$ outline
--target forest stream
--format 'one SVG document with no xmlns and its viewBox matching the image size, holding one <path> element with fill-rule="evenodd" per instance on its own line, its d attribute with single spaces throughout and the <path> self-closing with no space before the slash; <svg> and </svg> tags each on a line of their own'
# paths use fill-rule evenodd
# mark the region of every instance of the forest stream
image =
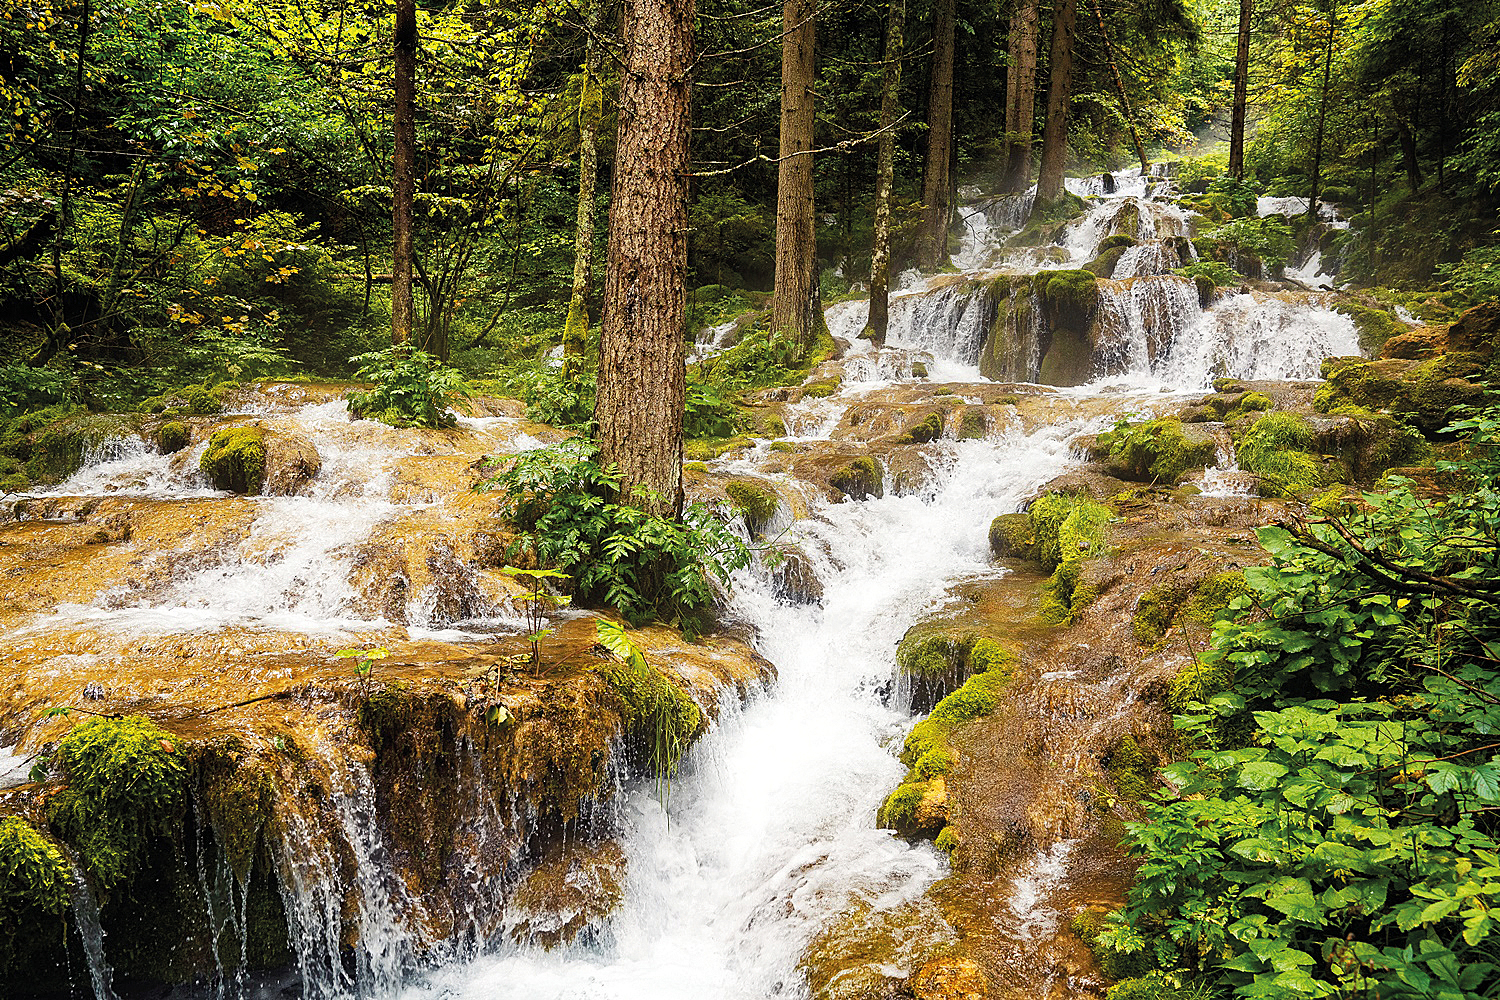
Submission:
<svg viewBox="0 0 1500 1000">
<path fill-rule="evenodd" d="M 494 495 L 470 491 L 479 459 L 535 450 L 564 436 L 495 400 L 448 430 L 399 429 L 347 418 L 339 387 L 276 382 L 241 390 L 221 416 L 193 419 L 188 447 L 165 455 L 137 428 L 102 440 L 63 484 L 16 499 L 0 524 L 2 654 L 14 665 L 3 700 L 0 811 L 38 818 L 47 807 L 26 768 L 86 712 L 150 714 L 191 757 L 187 797 L 170 805 L 176 838 L 143 848 L 150 894 L 108 893 L 77 874 L 64 939 L 50 930 L 16 944 L 32 957 L 31 985 L 6 995 L 111 997 L 612 1000 L 795 997 L 1099 997 L 1107 982 L 1072 927 L 1079 912 L 1119 905 L 1133 872 L 1117 841 L 1130 804 L 1114 805 L 1125 739 L 1144 753 L 1168 724 L 1159 691 L 1192 652 L 1186 645 L 1137 649 L 1129 633 L 1145 589 L 1171 577 L 1188 592 L 1236 561 L 1280 502 L 1256 497 L 1221 419 L 1182 425 L 1210 458 L 1179 487 L 1119 500 L 1108 555 L 1086 563 L 1082 580 L 1098 595 L 1061 626 L 1041 614 L 1046 575 L 992 549 L 991 523 L 1059 483 L 1125 498 L 1088 443 L 1127 415 L 1174 414 L 1228 384 L 1307 409 L 1324 359 L 1361 354 L 1355 323 L 1331 308 L 1314 237 L 1281 289 L 1212 290 L 1168 272 L 1194 259 L 1188 219 L 1164 174 L 1068 180 L 1087 211 L 1025 248 L 1006 241 L 1028 216 L 1026 197 L 968 199 L 957 273 L 902 275 L 885 346 L 858 339 L 866 305 L 858 298 L 827 307 L 827 326 L 842 350 L 798 387 L 761 391 L 757 403 L 785 432 L 748 438 L 688 469 L 687 491 L 732 516 L 741 536 L 790 549 L 788 561 L 736 571 L 720 629 L 694 645 L 662 627 L 636 631 L 641 648 L 713 719 L 669 782 L 643 780 L 627 763 L 619 706 L 592 671 L 528 674 L 508 666 L 525 646 L 516 580 L 501 573 Z M 952 771 L 922 786 L 925 834 L 880 828 L 876 814 L 909 769 L 897 759 L 912 723 L 968 677 L 920 678 L 897 668 L 898 643 L 926 629 L 939 636 L 989 636 L 1006 649 L 1011 677 L 992 712 L 955 737 Z M 228 425 L 260 427 L 279 488 L 254 498 L 215 491 L 198 470 L 211 430 Z M 563 611 L 544 646 L 558 663 L 597 658 L 590 615 Z M 774 513 L 748 525 L 724 489 L 738 481 L 774 496 Z M 335 652 L 377 645 L 390 653 L 363 676 Z M 873 456 L 874 481 L 849 487 L 848 469 Z M 700 338 L 708 356 L 733 334 L 728 323 Z"/>
</svg>

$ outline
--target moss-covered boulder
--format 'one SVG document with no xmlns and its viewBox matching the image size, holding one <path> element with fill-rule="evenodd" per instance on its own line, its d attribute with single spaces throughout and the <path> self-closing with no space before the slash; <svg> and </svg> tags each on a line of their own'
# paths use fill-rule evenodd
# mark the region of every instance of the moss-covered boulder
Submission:
<svg viewBox="0 0 1500 1000">
<path fill-rule="evenodd" d="M 7 929 L 0 937 L 0 982 L 15 982 L 12 975 L 47 962 L 43 957 L 57 950 L 64 914 L 69 908 L 72 876 L 65 857 L 59 847 L 20 816 L 0 817 L 0 924 Z"/>
<path fill-rule="evenodd" d="M 1090 380 L 1094 373 L 1094 345 L 1087 335 L 1067 328 L 1054 328 L 1049 339 L 1038 370 L 1037 381 L 1044 385 L 1067 386 L 1082 385 Z"/>
<path fill-rule="evenodd" d="M 179 421 L 169 421 L 159 426 L 153 434 L 153 441 L 161 454 L 174 454 L 187 446 L 191 439 L 191 433 L 187 425 Z"/>
<path fill-rule="evenodd" d="M 69 477 L 80 468 L 91 450 L 98 448 L 110 440 L 138 436 L 143 418 L 132 414 L 94 413 L 70 404 L 59 405 L 19 415 L 0 423 L 0 481 L 8 489 L 22 489 L 35 484 L 55 484 Z"/>
<path fill-rule="evenodd" d="M 939 622 L 924 622 L 913 626 L 905 633 L 897 648 L 897 667 L 900 686 L 908 693 L 912 712 L 927 712 L 965 682 L 971 675 L 993 669 L 1009 672 L 1015 661 L 1014 654 L 994 638 L 972 631 L 954 631 Z"/>
<path fill-rule="evenodd" d="M 1390 469 L 1417 464 L 1426 457 L 1430 449 L 1426 439 L 1413 427 L 1385 414 L 1347 414 L 1338 416 L 1315 416 L 1307 421 L 1313 432 L 1312 452 L 1337 457 L 1343 465 L 1351 482 L 1372 483 Z"/>
<path fill-rule="evenodd" d="M 747 435 L 739 435 L 727 438 L 703 438 L 687 439 L 684 444 L 684 460 L 705 462 L 714 460 L 731 451 L 752 449 L 755 445 L 754 440 Z"/>
<path fill-rule="evenodd" d="M 832 474 L 829 479 L 831 485 L 853 500 L 864 500 L 872 498 L 880 498 L 884 496 L 884 476 L 881 464 L 874 458 L 867 455 L 852 460 Z"/>
<path fill-rule="evenodd" d="M 831 377 L 814 380 L 807 383 L 802 387 L 802 398 L 825 398 L 833 395 L 839 390 L 842 384 L 842 378 L 838 376 Z"/>
<path fill-rule="evenodd" d="M 988 537 L 992 554 L 997 558 L 1013 558 L 1026 559 L 1031 558 L 1031 550 L 1036 541 L 1029 515 L 1025 512 L 998 515 L 991 523 Z"/>
<path fill-rule="evenodd" d="M 265 434 L 260 428 L 253 426 L 235 426 L 218 429 L 212 434 L 207 448 L 200 459 L 200 470 L 217 489 L 234 493 L 256 495 L 262 491 L 266 474 L 266 457 Z"/>
<path fill-rule="evenodd" d="M 988 287 L 991 300 L 995 303 L 995 315 L 980 351 L 979 366 L 982 375 L 996 381 L 1032 381 L 1036 377 L 1033 358 L 1039 349 L 1037 316 L 1033 312 L 1033 279 L 1029 276 L 1002 275 L 991 280 Z"/>
<path fill-rule="evenodd" d="M 1265 415 L 1255 422 L 1237 445 L 1237 457 L 1241 468 L 1258 476 L 1260 493 L 1266 496 L 1304 496 L 1330 483 L 1335 478 L 1320 457 L 1312 452 L 1315 436 L 1311 425 L 1302 417 L 1287 412 L 1276 412 Z"/>
<path fill-rule="evenodd" d="M 1334 311 L 1347 316 L 1353 321 L 1358 333 L 1361 350 L 1368 355 L 1378 355 L 1389 341 L 1406 329 L 1405 325 L 1388 310 L 1381 307 L 1343 300 L 1334 306 Z"/>
<path fill-rule="evenodd" d="M 1386 411 L 1429 434 L 1436 433 L 1448 424 L 1453 407 L 1479 405 L 1485 398 L 1485 389 L 1479 380 L 1485 376 L 1485 369 L 1472 353 L 1449 353 L 1427 360 L 1383 359 L 1372 361 L 1356 358 L 1331 359 L 1324 364 L 1325 385 L 1315 393 L 1314 408 L 1322 414 L 1361 416 Z"/>
<path fill-rule="evenodd" d="M 1078 332 L 1087 331 L 1091 325 L 1097 310 L 1098 297 L 1097 276 L 1086 270 L 1059 270 L 1039 273 L 1034 279 L 1034 285 L 1039 294 L 1050 324 L 1055 331 L 1060 328 Z"/>
<path fill-rule="evenodd" d="M 983 407 L 977 406 L 968 406 L 963 409 L 960 419 L 959 434 L 960 441 L 986 437 L 988 430 L 988 417 Z"/>
<path fill-rule="evenodd" d="M 739 511 L 752 535 L 758 536 L 771 521 L 779 509 L 779 499 L 773 491 L 758 483 L 747 480 L 734 480 L 725 485 L 725 491 L 735 509 Z"/>
<path fill-rule="evenodd" d="M 927 414 L 922 420 L 908 427 L 899 439 L 899 443 L 908 444 L 917 444 L 928 443 L 936 440 L 942 436 L 944 428 L 944 423 L 941 413 L 933 412 Z"/>
<path fill-rule="evenodd" d="M 205 385 L 190 385 L 148 398 L 138 405 L 137 409 L 142 413 L 157 414 L 167 417 L 212 415 L 222 412 L 224 395 L 239 387 L 231 382 L 212 387 Z"/>
<path fill-rule="evenodd" d="M 1088 450 L 1090 458 L 1103 464 L 1110 475 L 1134 481 L 1176 484 L 1190 472 L 1213 465 L 1217 446 L 1213 437 L 1200 427 L 1172 418 L 1161 418 L 1138 424 L 1123 421 L 1110 431 L 1098 436 Z"/>
</svg>

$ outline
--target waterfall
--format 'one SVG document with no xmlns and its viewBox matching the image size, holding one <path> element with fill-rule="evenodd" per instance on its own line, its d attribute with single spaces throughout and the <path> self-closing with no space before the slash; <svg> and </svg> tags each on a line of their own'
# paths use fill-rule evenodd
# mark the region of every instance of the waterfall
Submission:
<svg viewBox="0 0 1500 1000">
<path fill-rule="evenodd" d="M 68 861 L 72 876 L 70 888 L 74 926 L 82 946 L 95 1000 L 115 1000 L 113 989 L 113 972 L 105 957 L 104 933 L 101 926 L 98 908 L 83 872 L 75 859 L 69 856 Z"/>
</svg>

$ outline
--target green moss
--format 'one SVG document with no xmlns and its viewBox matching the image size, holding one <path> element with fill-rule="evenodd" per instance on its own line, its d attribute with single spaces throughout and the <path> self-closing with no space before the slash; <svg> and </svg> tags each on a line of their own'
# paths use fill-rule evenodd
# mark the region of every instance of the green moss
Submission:
<svg viewBox="0 0 1500 1000">
<path fill-rule="evenodd" d="M 1260 477 L 1260 493 L 1267 496 L 1300 496 L 1326 485 L 1327 477 L 1320 460 L 1308 452 L 1314 437 L 1312 429 L 1302 418 L 1290 413 L 1269 413 L 1255 422 L 1237 446 L 1238 461 L 1243 469 Z"/>
<path fill-rule="evenodd" d="M 947 854 L 951 854 L 959 846 L 959 842 L 955 827 L 946 824 L 934 841 L 934 846 L 939 850 Z"/>
<path fill-rule="evenodd" d="M 1142 594 L 1132 617 L 1132 631 L 1137 641 L 1147 646 L 1158 642 L 1171 626 L 1186 596 L 1183 588 L 1169 584 L 1158 584 Z"/>
<path fill-rule="evenodd" d="M 677 682 L 642 660 L 636 663 L 610 662 L 599 668 L 623 703 L 622 719 L 627 747 L 640 765 L 659 778 L 668 778 L 675 771 L 681 756 L 706 727 L 708 721 L 702 710 Z"/>
<path fill-rule="evenodd" d="M 1104 249 L 1091 261 L 1084 265 L 1084 269 L 1099 278 L 1111 278 L 1118 263 L 1125 252 L 1125 247 L 1116 246 Z"/>
<path fill-rule="evenodd" d="M 1111 509 L 1082 494 L 1049 493 L 1035 499 L 1026 511 L 1034 540 L 1027 556 L 1050 572 L 1066 562 L 1102 554 L 1106 546 L 1105 527 L 1115 514 Z"/>
<path fill-rule="evenodd" d="M 22 818 L 15 816 L 0 817 L 0 913 L 17 913 L 27 908 L 57 914 L 69 908 L 71 875 L 65 858 L 60 850 Z"/>
<path fill-rule="evenodd" d="M 1138 245 L 1138 241 L 1133 237 L 1124 233 L 1116 233 L 1106 238 L 1100 245 L 1100 251 L 1112 249 L 1126 249 Z"/>
<path fill-rule="evenodd" d="M 1155 787 L 1157 773 L 1160 763 L 1158 758 L 1141 747 L 1132 735 L 1125 735 L 1108 753 L 1104 762 L 1116 789 L 1122 797 L 1135 801 L 1141 800 Z"/>
<path fill-rule="evenodd" d="M 225 393 L 237 387 L 234 383 L 224 383 L 211 388 L 205 385 L 191 385 L 148 398 L 136 407 L 141 412 L 169 416 L 210 415 L 220 413 L 223 408 L 222 398 Z"/>
<path fill-rule="evenodd" d="M 190 431 L 184 423 L 177 421 L 171 421 L 160 426 L 155 432 L 154 441 L 159 452 L 163 454 L 173 454 L 187 446 L 191 438 Z"/>
<path fill-rule="evenodd" d="M 1232 409 L 1225 414 L 1225 421 L 1233 421 L 1252 412 L 1272 410 L 1274 406 L 1273 400 L 1262 392 L 1245 392 L 1235 403 Z"/>
<path fill-rule="evenodd" d="M 1008 673 L 1015 659 L 1014 655 L 996 640 L 973 632 L 956 633 L 941 631 L 941 625 L 918 624 L 908 630 L 896 648 L 898 672 L 910 688 L 913 711 L 926 711 L 961 685 L 971 675 L 991 670 Z"/>
<path fill-rule="evenodd" d="M 1110 431 L 1098 437 L 1095 448 L 1108 456 L 1110 471 L 1130 479 L 1171 484 L 1178 482 L 1190 471 L 1206 467 L 1214 461 L 1216 448 L 1213 440 L 1205 435 L 1189 437 L 1180 419 L 1162 418 L 1139 424 L 1121 421 Z"/>
<path fill-rule="evenodd" d="M 795 453 L 798 449 L 796 443 L 791 441 L 776 441 L 771 443 L 769 450 L 780 453 Z"/>
<path fill-rule="evenodd" d="M 879 498 L 884 496 L 883 472 L 880 464 L 872 457 L 864 456 L 853 460 L 830 476 L 830 484 L 851 498 L 857 500 L 864 500 L 872 497 Z"/>
<path fill-rule="evenodd" d="M 968 663 L 970 671 L 977 673 L 993 670 L 1009 671 L 1016 661 L 1016 655 L 993 638 L 981 637 L 974 642 L 968 651 Z"/>
<path fill-rule="evenodd" d="M 937 413 L 929 413 L 923 420 L 909 428 L 899 439 L 899 443 L 908 444 L 928 443 L 941 437 L 944 429 L 944 423 L 941 415 Z"/>
<path fill-rule="evenodd" d="M 1008 673 L 998 671 L 988 671 L 972 676 L 956 691 L 939 702 L 927 718 L 915 726 L 904 742 L 901 761 L 910 768 L 929 751 L 946 746 L 949 734 L 957 727 L 992 712 L 998 703 L 998 697 L 1010 680 Z"/>
<path fill-rule="evenodd" d="M 119 719 L 96 718 L 74 728 L 59 743 L 57 757 L 67 777 L 67 785 L 49 802 L 50 822 L 63 838 L 76 849 L 82 861 L 101 886 L 108 888 L 132 874 L 153 839 L 174 834 L 184 821 L 186 767 L 176 738 L 142 716 Z"/>
<path fill-rule="evenodd" d="M 1032 547 L 1036 540 L 1032 527 L 1031 516 L 1025 512 L 998 515 L 991 523 L 989 531 L 989 541 L 992 554 L 998 558 L 1029 558 Z"/>
<path fill-rule="evenodd" d="M 986 436 L 988 428 L 987 415 L 982 407 L 970 406 L 963 410 L 960 420 L 959 439 L 964 440 L 982 438 Z"/>
<path fill-rule="evenodd" d="M 842 385 L 842 378 L 837 376 L 810 382 L 803 386 L 802 392 L 803 398 L 826 398 L 836 393 Z"/>
<path fill-rule="evenodd" d="M 8 455 L 0 455 L 0 493 L 19 492 L 26 490 L 30 485 L 30 478 L 21 461 Z"/>
<path fill-rule="evenodd" d="M 212 434 L 207 448 L 200 459 L 200 470 L 217 489 L 240 494 L 258 495 L 264 483 L 266 457 L 263 432 L 257 427 L 238 426 L 218 429 Z"/>
<path fill-rule="evenodd" d="M 686 461 L 683 465 L 684 472 L 707 473 L 708 467 L 706 463 L 701 461 Z"/>
<path fill-rule="evenodd" d="M 753 535 L 758 535 L 770 522 L 779 508 L 779 500 L 775 493 L 755 483 L 739 480 L 726 483 L 725 490 L 735 508 L 739 510 L 743 516 L 747 527 Z"/>
<path fill-rule="evenodd" d="M 1201 582 L 1178 610 L 1175 621 L 1179 626 L 1203 629 L 1210 628 L 1233 601 L 1249 591 L 1242 571 L 1230 570 L 1213 575 Z"/>
<path fill-rule="evenodd" d="M 1350 317 L 1358 332 L 1361 350 L 1367 355 L 1375 356 L 1392 336 L 1405 330 L 1405 325 L 1385 309 L 1371 307 L 1352 302 L 1344 301 L 1333 306 L 1334 311 Z"/>
<path fill-rule="evenodd" d="M 1233 681 L 1222 663 L 1206 664 L 1196 657 L 1178 673 L 1170 683 L 1167 703 L 1170 710 L 1175 714 L 1184 714 L 1195 703 L 1205 703 L 1215 695 L 1230 690 Z"/>
<path fill-rule="evenodd" d="M 231 869 L 242 885 L 250 879 L 263 831 L 272 820 L 273 778 L 268 769 L 257 761 L 244 760 L 241 755 L 230 750 L 223 752 L 205 752 L 199 762 L 201 778 L 201 798 L 209 823 Z"/>
<path fill-rule="evenodd" d="M 954 756 L 950 748 L 945 745 L 932 748 L 917 760 L 912 769 L 914 774 L 920 779 L 925 780 L 950 773 L 955 762 Z"/>
<path fill-rule="evenodd" d="M 1088 270 L 1058 270 L 1040 273 L 1034 281 L 1052 325 L 1081 333 L 1086 330 L 1091 320 L 1098 301 L 1097 276 Z"/>
<path fill-rule="evenodd" d="M 754 440 L 744 434 L 727 438 L 702 438 L 685 440 L 684 456 L 687 460 L 707 462 L 711 461 L 732 450 L 754 448 Z"/>
<path fill-rule="evenodd" d="M 911 368 L 912 377 L 915 379 L 924 379 L 928 378 L 928 366 L 923 362 L 917 361 L 912 363 Z"/>
<path fill-rule="evenodd" d="M 755 422 L 755 428 L 759 437 L 774 438 L 784 437 L 787 432 L 784 420 L 777 414 L 773 412 L 767 412 Z"/>
<path fill-rule="evenodd" d="M 1314 394 L 1314 408 L 1319 412 L 1335 415 L 1372 415 L 1380 411 L 1387 411 L 1428 433 L 1440 431 L 1448 422 L 1453 407 L 1479 405 L 1485 398 L 1485 389 L 1474 380 L 1483 374 L 1483 369 L 1471 356 L 1448 354 L 1412 365 L 1399 361 L 1366 361 L 1359 359 L 1331 359 L 1325 363 L 1323 373 L 1328 382 Z"/>
<path fill-rule="evenodd" d="M 930 787 L 927 781 L 905 782 L 899 786 L 886 798 L 877 813 L 877 824 L 880 828 L 901 831 L 914 831 L 918 829 L 917 814 L 918 808 Z"/>
</svg>

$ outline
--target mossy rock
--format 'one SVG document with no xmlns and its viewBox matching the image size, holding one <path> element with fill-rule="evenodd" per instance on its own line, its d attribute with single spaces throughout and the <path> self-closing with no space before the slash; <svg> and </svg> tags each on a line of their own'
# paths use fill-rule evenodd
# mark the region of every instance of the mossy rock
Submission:
<svg viewBox="0 0 1500 1000">
<path fill-rule="evenodd" d="M 914 361 L 911 366 L 911 374 L 914 379 L 926 379 L 929 377 L 928 372 L 928 367 L 924 362 Z"/>
<path fill-rule="evenodd" d="M 1114 783 L 1115 788 L 1122 797 L 1139 802 L 1156 786 L 1160 760 L 1155 754 L 1143 748 L 1132 735 L 1125 735 L 1107 753 L 1103 762 Z"/>
<path fill-rule="evenodd" d="M 864 456 L 853 460 L 835 472 L 830 478 L 829 483 L 850 498 L 856 500 L 864 500 L 872 498 L 880 498 L 884 496 L 884 477 L 882 467 L 877 460 L 869 456 Z"/>
<path fill-rule="evenodd" d="M 1131 620 L 1133 634 L 1138 642 L 1148 646 L 1157 643 L 1169 629 L 1188 593 L 1187 588 L 1170 583 L 1163 583 L 1152 587 L 1140 596 Z"/>
<path fill-rule="evenodd" d="M 136 407 L 140 412 L 168 416 L 201 416 L 219 414 L 223 409 L 223 396 L 239 386 L 232 383 L 223 383 L 211 388 L 206 385 L 190 385 L 146 399 Z"/>
<path fill-rule="evenodd" d="M 1176 484 L 1190 472 L 1210 465 L 1215 461 L 1216 443 L 1211 435 L 1193 425 L 1184 426 L 1180 419 L 1160 418 L 1140 424 L 1120 423 L 1112 430 L 1096 438 L 1090 457 L 1104 463 L 1108 472 L 1120 478 L 1144 482 Z"/>
<path fill-rule="evenodd" d="M 1354 482 L 1373 482 L 1392 468 L 1414 465 L 1426 459 L 1431 450 L 1429 443 L 1415 428 L 1387 414 L 1350 412 L 1336 416 L 1316 417 L 1308 422 L 1314 431 L 1313 448 L 1318 453 L 1336 456 L 1347 470 L 1349 479 Z"/>
<path fill-rule="evenodd" d="M 1114 249 L 1127 249 L 1138 245 L 1138 240 L 1133 236 L 1123 233 L 1116 233 L 1107 237 L 1100 245 L 1099 250 L 1104 251 Z"/>
<path fill-rule="evenodd" d="M 1478 381 L 1485 373 L 1475 354 L 1451 353 L 1424 361 L 1344 359 L 1331 359 L 1324 364 L 1325 385 L 1314 394 L 1314 407 L 1318 412 L 1333 415 L 1365 415 L 1385 410 L 1428 434 L 1439 433 L 1449 422 L 1454 407 L 1482 405 L 1486 398 L 1485 388 Z"/>
<path fill-rule="evenodd" d="M 218 429 L 211 435 L 208 446 L 200 460 L 200 470 L 216 488 L 227 492 L 250 495 L 259 495 L 266 478 L 266 452 L 264 432 L 256 426 L 236 426 Z"/>
<path fill-rule="evenodd" d="M 1098 295 L 1098 276 L 1086 270 L 1058 270 L 1039 273 L 1034 280 L 1035 287 L 1039 293 L 1049 321 L 1054 329 L 1088 330 L 1097 311 Z"/>
<path fill-rule="evenodd" d="M 131 415 L 91 413 L 80 408 L 59 406 L 8 420 L 0 440 L 0 451 L 24 462 L 25 473 L 31 482 L 53 484 L 63 481 L 79 469 L 90 449 L 98 447 L 108 440 L 138 435 L 142 418 Z"/>
<path fill-rule="evenodd" d="M 1252 391 L 1243 394 L 1235 400 L 1234 405 L 1225 414 L 1223 419 L 1227 422 L 1232 422 L 1253 412 L 1265 412 L 1273 409 L 1275 404 L 1271 397 L 1263 393 Z"/>
<path fill-rule="evenodd" d="M 938 624 L 920 623 L 909 628 L 897 646 L 897 668 L 903 685 L 910 693 L 912 712 L 929 712 L 936 704 L 956 690 L 972 675 L 990 670 L 998 670 L 1009 674 L 1015 662 L 1016 656 L 996 639 L 972 631 L 952 632 Z"/>
<path fill-rule="evenodd" d="M 1237 445 L 1237 456 L 1241 468 L 1258 476 L 1260 493 L 1265 496 L 1303 496 L 1330 483 L 1330 472 L 1321 459 L 1310 451 L 1314 443 L 1314 433 L 1308 421 L 1294 414 L 1283 412 L 1266 414 L 1255 422 Z"/>
<path fill-rule="evenodd" d="M 1115 246 L 1104 249 L 1092 260 L 1084 265 L 1084 269 L 1099 278 L 1111 278 L 1119 261 L 1126 251 L 1127 247 Z"/>
<path fill-rule="evenodd" d="M 1175 714 L 1187 713 L 1194 704 L 1206 704 L 1213 696 L 1231 690 L 1233 679 L 1222 662 L 1206 663 L 1200 658 L 1195 658 L 1182 668 L 1169 684 L 1167 703 L 1169 710 Z"/>
<path fill-rule="evenodd" d="M 1366 355 L 1374 356 L 1380 353 L 1388 341 L 1408 328 L 1387 310 L 1344 300 L 1333 306 L 1334 311 L 1349 317 L 1353 322 L 1358 332 L 1360 348 Z"/>
<path fill-rule="evenodd" d="M 944 428 L 943 417 L 938 413 L 930 413 L 916 424 L 908 428 L 900 437 L 899 443 L 908 444 L 916 444 L 929 443 L 938 439 L 942 436 Z"/>
<path fill-rule="evenodd" d="M 707 462 L 718 458 L 729 451 L 750 449 L 755 446 L 754 440 L 744 434 L 727 438 L 698 438 L 686 440 L 684 444 L 684 459 L 691 461 Z"/>
<path fill-rule="evenodd" d="M 24 464 L 18 459 L 7 455 L 0 454 L 0 494 L 24 491 L 30 487 L 31 481 Z"/>
<path fill-rule="evenodd" d="M 977 406 L 968 406 L 962 412 L 960 419 L 959 436 L 960 440 L 967 440 L 984 438 L 988 432 L 988 418 L 984 408 Z"/>
<path fill-rule="evenodd" d="M 806 383 L 802 388 L 802 398 L 825 398 L 833 395 L 839 390 L 842 384 L 842 378 L 836 376 Z"/>
<path fill-rule="evenodd" d="M 779 499 L 774 492 L 758 484 L 744 480 L 734 480 L 725 485 L 725 491 L 734 507 L 743 515 L 747 527 L 754 536 L 758 536 L 771 521 L 779 509 Z"/>
<path fill-rule="evenodd" d="M 153 439 L 158 451 L 163 454 L 173 454 L 183 449 L 190 443 L 191 433 L 187 425 L 179 421 L 170 421 L 159 426 L 153 435 Z"/>
<path fill-rule="evenodd" d="M 1081 385 L 1089 381 L 1094 374 L 1094 348 L 1087 336 L 1068 327 L 1054 327 L 1046 350 L 1042 358 L 1036 378 L 1040 384 L 1067 387 Z"/>
<path fill-rule="evenodd" d="M 989 531 L 989 541 L 992 554 L 998 558 L 1015 558 L 1024 559 L 1031 558 L 1032 547 L 1036 541 L 1030 516 L 1024 512 L 998 515 L 991 523 Z"/>
<path fill-rule="evenodd" d="M 1106 549 L 1105 527 L 1114 516 L 1114 511 L 1083 494 L 1049 493 L 1032 500 L 1025 512 L 1030 529 L 1031 541 L 1025 556 L 1050 572 L 1066 562 L 1101 555 Z M 1020 539 L 1019 529 L 1011 521 L 1006 528 L 1014 542 Z"/>
</svg>

